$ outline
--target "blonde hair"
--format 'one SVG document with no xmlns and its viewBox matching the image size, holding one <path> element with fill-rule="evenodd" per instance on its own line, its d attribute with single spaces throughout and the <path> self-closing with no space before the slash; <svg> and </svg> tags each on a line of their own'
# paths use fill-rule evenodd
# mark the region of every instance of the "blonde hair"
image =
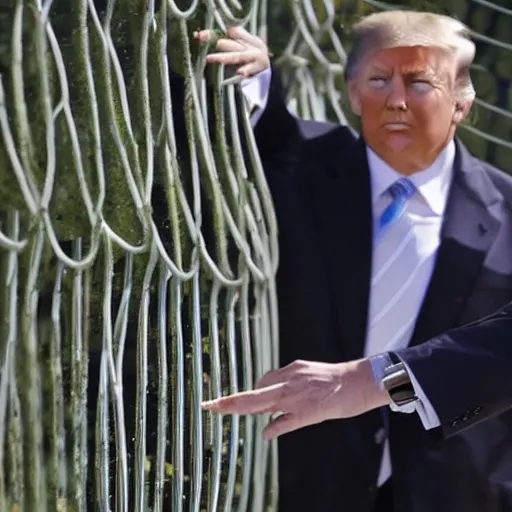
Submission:
<svg viewBox="0 0 512 512">
<path fill-rule="evenodd" d="M 459 94 L 459 99 L 470 101 L 474 100 L 475 94 L 469 71 L 475 55 L 475 46 L 469 36 L 469 29 L 461 22 L 448 16 L 426 12 L 395 10 L 369 14 L 353 26 L 354 45 L 352 50 L 348 56 L 344 72 L 347 81 L 354 77 L 363 58 L 373 49 L 382 49 L 403 46 L 421 46 L 442 48 L 454 54 L 457 60 L 457 67 L 455 87 Z"/>
</svg>

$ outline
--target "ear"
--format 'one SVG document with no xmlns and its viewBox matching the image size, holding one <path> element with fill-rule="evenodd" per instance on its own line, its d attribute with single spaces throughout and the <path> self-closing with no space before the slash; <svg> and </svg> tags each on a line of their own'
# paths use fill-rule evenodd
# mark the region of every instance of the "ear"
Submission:
<svg viewBox="0 0 512 512">
<path fill-rule="evenodd" d="M 352 111 L 355 115 L 360 116 L 362 111 L 360 94 L 354 79 L 350 79 L 347 84 L 348 95 Z"/>
<path fill-rule="evenodd" d="M 465 120 L 469 114 L 472 105 L 472 101 L 460 101 L 455 104 L 454 114 L 453 112 L 452 122 L 457 126 L 461 124 Z"/>
</svg>

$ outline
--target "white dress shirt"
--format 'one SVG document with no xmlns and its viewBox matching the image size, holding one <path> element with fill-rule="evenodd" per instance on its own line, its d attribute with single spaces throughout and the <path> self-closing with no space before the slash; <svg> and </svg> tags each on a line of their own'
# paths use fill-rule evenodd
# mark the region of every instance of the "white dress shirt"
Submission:
<svg viewBox="0 0 512 512">
<path fill-rule="evenodd" d="M 414 279 L 409 287 L 407 296 L 408 320 L 403 322 L 403 327 L 394 339 L 386 339 L 384 332 L 373 332 L 371 328 L 372 298 L 372 289 L 370 289 L 370 298 L 369 327 L 365 344 L 365 356 L 370 357 L 376 381 L 380 384 L 384 366 L 388 366 L 390 360 L 384 353 L 405 347 L 409 344 L 433 271 L 441 238 L 441 229 L 453 172 L 453 164 L 455 156 L 455 146 L 452 140 L 429 168 L 408 177 L 417 189 L 416 193 L 407 201 L 404 213 L 412 227 L 413 235 L 418 242 L 418 250 L 421 254 L 421 269 L 415 272 Z M 387 191 L 394 182 L 403 177 L 380 158 L 368 147 L 367 156 L 370 173 L 373 215 L 375 223 L 391 200 Z M 268 69 L 258 75 L 242 82 L 242 90 L 252 112 L 251 119 L 253 126 L 258 122 L 267 104 L 272 70 Z M 398 411 L 408 413 L 417 411 L 426 430 L 440 426 L 439 419 L 432 405 L 424 393 L 411 370 L 407 367 L 418 400 L 408 407 L 402 407 Z M 382 484 L 391 474 L 389 451 L 389 445 L 386 439 L 378 484 Z M 371 277 L 373 281 L 376 276 L 373 268 Z"/>
<path fill-rule="evenodd" d="M 271 68 L 268 68 L 257 75 L 251 78 L 243 80 L 241 84 L 242 91 L 248 105 L 249 112 L 252 112 L 251 119 L 252 126 L 255 126 L 263 113 L 266 107 L 268 100 L 271 78 Z"/>
<path fill-rule="evenodd" d="M 402 239 L 394 240 L 398 257 L 394 264 L 384 274 L 384 279 L 394 284 L 398 281 L 406 291 L 403 295 L 398 294 L 394 304 L 383 306 L 378 304 L 376 276 L 381 270 L 375 260 L 377 243 L 385 243 L 386 233 L 383 241 L 374 240 L 372 275 L 372 283 L 369 300 L 369 323 L 365 348 L 365 356 L 372 356 L 406 347 L 410 342 L 419 313 L 431 279 L 441 239 L 441 228 L 453 172 L 453 164 L 455 156 L 455 146 L 452 140 L 429 168 L 407 177 L 415 186 L 416 192 L 406 203 L 402 221 L 406 224 L 409 251 L 399 252 Z M 373 213 L 375 224 L 392 199 L 388 192 L 389 187 L 403 176 L 394 170 L 367 146 L 367 155 L 370 173 Z M 430 402 L 410 372 L 411 381 L 419 399 L 415 406 L 400 412 L 418 412 L 426 429 L 439 425 L 439 420 Z M 383 484 L 391 474 L 391 464 L 388 441 L 386 439 L 378 484 Z M 374 323 L 375 317 L 381 321 Z"/>
</svg>

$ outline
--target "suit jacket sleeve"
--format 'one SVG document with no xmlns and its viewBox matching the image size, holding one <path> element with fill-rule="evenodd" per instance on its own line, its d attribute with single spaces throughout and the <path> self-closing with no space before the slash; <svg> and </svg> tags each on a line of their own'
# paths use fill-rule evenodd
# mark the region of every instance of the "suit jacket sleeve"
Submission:
<svg viewBox="0 0 512 512">
<path fill-rule="evenodd" d="M 440 420 L 444 435 L 450 435 L 512 407 L 512 303 L 509 303 L 503 310 L 481 321 L 448 332 L 421 345 L 400 350 L 395 352 L 408 366 L 433 406 Z"/>
<path fill-rule="evenodd" d="M 277 71 L 272 66 L 270 84 L 267 103 L 263 112 L 259 118 L 254 128 L 254 133 L 259 152 L 262 160 L 273 157 L 276 152 L 286 152 L 287 148 L 292 147 L 296 147 L 297 142 L 300 137 L 300 132 L 297 118 L 290 113 L 287 107 L 283 87 Z"/>
</svg>

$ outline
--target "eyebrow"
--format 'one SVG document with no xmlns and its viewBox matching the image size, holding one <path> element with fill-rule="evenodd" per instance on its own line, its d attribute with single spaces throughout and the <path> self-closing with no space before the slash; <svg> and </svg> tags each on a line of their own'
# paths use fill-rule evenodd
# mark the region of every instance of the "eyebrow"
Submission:
<svg viewBox="0 0 512 512">
<path fill-rule="evenodd" d="M 420 68 L 412 66 L 404 66 L 404 68 L 400 70 L 403 75 L 408 78 L 414 78 L 420 76 L 431 78 L 434 78 L 436 75 L 434 71 L 428 66 L 424 68 Z M 371 73 L 378 73 L 389 74 L 391 70 L 385 67 L 376 65 L 372 68 Z"/>
<path fill-rule="evenodd" d="M 382 73 L 386 74 L 389 73 L 389 69 L 384 67 L 378 66 L 373 65 L 371 69 L 371 72 L 375 73 Z"/>
</svg>

